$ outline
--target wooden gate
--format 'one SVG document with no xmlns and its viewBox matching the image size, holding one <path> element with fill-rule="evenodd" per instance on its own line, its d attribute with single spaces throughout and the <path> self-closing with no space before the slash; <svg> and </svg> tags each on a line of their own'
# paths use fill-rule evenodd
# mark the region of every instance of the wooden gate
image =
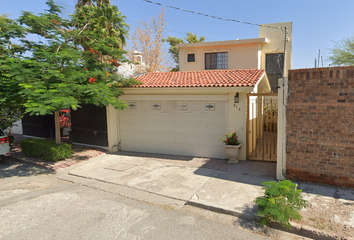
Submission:
<svg viewBox="0 0 354 240">
<path fill-rule="evenodd" d="M 277 130 L 278 108 L 278 99 L 277 94 L 270 93 L 268 94 L 248 94 L 247 101 L 247 148 L 247 160 L 270 161 L 276 162 L 277 158 Z"/>
</svg>

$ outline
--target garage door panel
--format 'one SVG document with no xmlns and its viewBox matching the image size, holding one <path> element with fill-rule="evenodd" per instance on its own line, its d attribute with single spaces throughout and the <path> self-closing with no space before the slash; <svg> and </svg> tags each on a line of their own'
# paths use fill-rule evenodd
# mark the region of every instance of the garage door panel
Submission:
<svg viewBox="0 0 354 240">
<path fill-rule="evenodd" d="M 164 120 L 168 122 L 173 122 L 171 123 L 175 122 L 175 113 L 165 113 L 164 116 Z"/>
<path fill-rule="evenodd" d="M 174 154 L 174 155 L 178 154 L 177 147 L 175 144 L 170 144 L 166 143 L 164 144 L 163 145 L 164 149 L 164 153 L 167 154 Z"/>
<path fill-rule="evenodd" d="M 139 120 L 140 118 L 140 120 L 149 121 L 147 122 L 151 121 L 151 114 L 147 112 L 140 112 Z"/>
<path fill-rule="evenodd" d="M 175 127 L 176 133 L 188 133 L 189 131 L 189 125 L 185 123 L 176 123 Z"/>
<path fill-rule="evenodd" d="M 139 129 L 139 125 L 140 121 L 121 121 L 122 130 L 125 131 L 136 131 L 134 130 Z"/>
<path fill-rule="evenodd" d="M 225 118 L 225 114 L 208 114 L 208 115 L 204 117 L 208 119 L 205 119 L 207 123 L 213 123 L 218 124 L 223 123 L 224 125 Z"/>
<path fill-rule="evenodd" d="M 164 133 L 151 133 L 151 138 L 152 142 L 158 142 L 156 143 L 160 142 L 164 142 Z"/>
<path fill-rule="evenodd" d="M 141 142 L 140 145 L 140 151 L 143 152 L 151 152 L 153 147 L 153 143 L 151 142 Z"/>
<path fill-rule="evenodd" d="M 205 116 L 199 113 L 191 113 L 193 114 L 189 114 L 191 115 L 190 122 L 195 123 L 200 123 L 198 124 L 205 122 L 203 121 L 207 121 L 207 119 L 205 119 Z"/>
<path fill-rule="evenodd" d="M 218 158 L 224 158 L 226 157 L 225 148 L 223 147 L 204 146 L 203 146 L 197 146 L 192 149 L 192 155 L 195 156 L 207 157 Z"/>
<path fill-rule="evenodd" d="M 151 108 L 151 103 L 149 102 L 137 102 L 137 106 L 136 110 L 150 110 Z"/>
<path fill-rule="evenodd" d="M 153 110 L 151 113 L 151 121 L 154 121 L 152 122 L 163 120 L 164 118 L 163 114 L 160 114 L 162 113 L 158 110 Z"/>
<path fill-rule="evenodd" d="M 161 108 L 163 111 L 168 110 L 176 110 L 176 103 L 174 102 L 164 102 L 161 104 Z"/>
<path fill-rule="evenodd" d="M 190 144 L 192 142 L 190 136 L 190 134 L 186 133 L 178 133 L 176 134 L 175 135 L 175 142 L 181 144 Z"/>
<path fill-rule="evenodd" d="M 140 145 L 135 143 L 137 142 L 134 141 L 126 140 L 123 142 L 121 142 L 121 149 L 125 151 L 138 151 L 135 149 L 140 149 L 139 146 Z"/>
<path fill-rule="evenodd" d="M 164 151 L 164 148 L 162 143 L 153 143 L 153 146 L 152 151 L 148 151 L 151 152 L 158 153 L 162 153 L 163 155 Z"/>
<path fill-rule="evenodd" d="M 150 130 L 152 133 L 155 132 L 164 132 L 165 126 L 164 122 L 160 121 L 156 121 L 156 122 L 151 123 Z"/>
<path fill-rule="evenodd" d="M 204 135 L 202 134 L 192 134 L 189 136 L 189 140 L 191 144 L 196 145 L 204 145 L 205 143 Z"/>
<path fill-rule="evenodd" d="M 139 121 L 140 120 L 140 116 L 139 112 L 134 111 L 130 111 L 129 113 L 128 111 L 128 116 L 127 120 L 135 120 Z"/>
<path fill-rule="evenodd" d="M 134 139 L 139 142 L 140 141 L 144 142 L 144 143 L 148 142 L 152 142 L 152 137 L 150 132 L 148 131 L 140 131 L 139 134 L 139 136 L 137 136 L 137 139 Z"/>
<path fill-rule="evenodd" d="M 205 145 L 214 146 L 223 146 L 223 144 L 221 140 L 220 140 L 218 136 L 214 135 L 205 135 L 204 138 L 205 140 L 204 141 Z"/>
<path fill-rule="evenodd" d="M 218 136 L 224 136 L 226 129 L 227 117 L 226 110 L 227 102 L 217 102 L 214 111 L 205 110 L 205 102 L 199 102 L 187 101 L 182 103 L 188 103 L 187 110 L 178 110 L 176 101 L 165 102 L 161 101 L 161 110 L 156 110 L 151 108 L 151 102 L 137 102 L 137 109 L 127 109 L 119 112 L 121 150 L 144 152 L 154 153 L 184 155 L 189 156 L 214 157 L 224 157 L 225 150 Z"/>
<path fill-rule="evenodd" d="M 201 134 L 205 131 L 205 129 L 202 124 L 193 124 L 191 123 L 188 127 L 189 131 L 188 129 L 188 132 L 190 135 Z"/>
<path fill-rule="evenodd" d="M 202 102 L 189 102 L 188 105 L 188 111 L 194 112 L 197 111 L 203 111 L 204 109 L 204 103 Z"/>
<path fill-rule="evenodd" d="M 176 132 L 175 127 L 176 127 L 175 123 L 172 123 L 169 122 L 165 123 L 165 132 L 170 134 L 174 134 Z"/>
<path fill-rule="evenodd" d="M 176 122 L 183 123 L 190 122 L 190 118 L 191 118 L 190 114 L 186 113 L 178 113 L 180 114 L 176 114 Z"/>
<path fill-rule="evenodd" d="M 205 130 L 204 130 L 206 134 L 213 135 L 218 137 L 219 136 L 224 136 L 224 135 L 226 132 L 225 125 L 223 124 L 207 124 Z"/>
<path fill-rule="evenodd" d="M 121 138 L 130 141 L 136 140 L 136 135 L 133 131 L 125 130 L 126 131 L 121 131 Z"/>
<path fill-rule="evenodd" d="M 152 123 L 145 121 L 144 122 L 140 122 L 139 125 L 139 127 L 140 131 L 149 132 L 151 131 L 151 127 Z"/>
<path fill-rule="evenodd" d="M 175 137 L 174 133 L 164 133 L 164 141 L 167 143 L 173 143 L 173 145 L 176 141 L 175 142 Z"/>
</svg>

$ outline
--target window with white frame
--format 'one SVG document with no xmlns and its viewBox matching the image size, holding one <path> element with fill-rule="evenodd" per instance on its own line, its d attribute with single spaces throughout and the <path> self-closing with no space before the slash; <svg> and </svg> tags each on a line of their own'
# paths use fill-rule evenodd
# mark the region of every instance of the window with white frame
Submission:
<svg viewBox="0 0 354 240">
<path fill-rule="evenodd" d="M 211 69 L 228 69 L 228 52 L 219 52 L 217 53 L 205 53 L 205 68 L 206 70 Z"/>
</svg>

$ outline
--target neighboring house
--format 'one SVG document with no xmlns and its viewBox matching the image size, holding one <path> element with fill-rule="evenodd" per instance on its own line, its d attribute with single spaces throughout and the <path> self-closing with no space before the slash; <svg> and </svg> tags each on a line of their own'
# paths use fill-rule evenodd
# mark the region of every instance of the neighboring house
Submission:
<svg viewBox="0 0 354 240">
<path fill-rule="evenodd" d="M 117 74 L 119 74 L 123 76 L 125 78 L 137 77 L 146 73 L 146 66 L 144 62 L 142 54 L 138 51 L 134 51 L 133 54 L 132 59 L 135 63 L 134 64 L 130 63 L 122 63 L 117 69 Z"/>
<path fill-rule="evenodd" d="M 246 143 L 247 137 L 247 121 L 248 93 L 268 93 L 272 91 L 276 92 L 278 84 L 278 78 L 282 76 L 285 34 L 277 27 L 286 26 L 288 31 L 286 56 L 286 71 L 291 65 L 291 33 L 292 23 L 265 24 L 259 31 L 259 38 L 251 39 L 183 44 L 179 45 L 180 72 L 171 72 L 149 73 L 137 78 L 144 84 L 124 89 L 124 95 L 120 98 L 126 101 L 129 108 L 122 111 L 116 110 L 112 107 L 107 107 L 108 147 L 111 152 L 120 150 L 205 157 L 225 158 L 225 150 L 219 136 L 235 130 L 241 142 Z M 239 156 L 239 160 L 247 160 L 246 144 L 243 145 Z M 236 95 L 239 95 L 239 103 L 234 101 Z M 265 70 L 269 71 L 270 84 Z"/>
</svg>

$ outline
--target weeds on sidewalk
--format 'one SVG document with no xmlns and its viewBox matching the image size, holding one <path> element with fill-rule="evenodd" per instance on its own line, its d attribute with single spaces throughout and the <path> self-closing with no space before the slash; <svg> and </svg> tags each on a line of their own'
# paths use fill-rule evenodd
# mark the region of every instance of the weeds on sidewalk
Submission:
<svg viewBox="0 0 354 240">
<path fill-rule="evenodd" d="M 297 189 L 297 185 L 289 180 L 283 180 L 285 181 L 275 182 L 271 181 L 262 183 L 264 187 L 265 192 L 264 196 L 256 198 L 254 201 L 258 206 L 258 210 L 256 214 L 263 217 L 260 223 L 263 225 L 267 225 L 271 221 L 278 222 L 284 227 L 291 229 L 290 220 L 301 220 L 301 215 L 297 212 L 307 206 L 307 201 L 302 198 L 301 194 L 302 190 Z"/>
</svg>

